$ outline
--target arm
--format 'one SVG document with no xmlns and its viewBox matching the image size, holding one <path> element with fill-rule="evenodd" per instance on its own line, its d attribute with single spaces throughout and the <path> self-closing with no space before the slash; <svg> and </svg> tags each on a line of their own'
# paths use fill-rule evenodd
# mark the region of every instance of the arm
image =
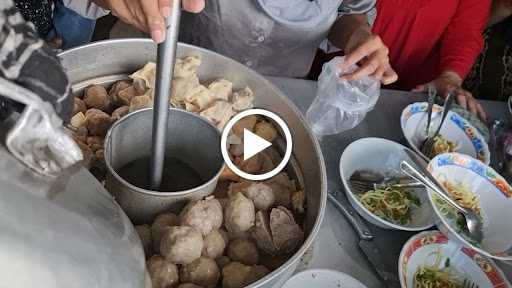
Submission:
<svg viewBox="0 0 512 288">
<path fill-rule="evenodd" d="M 490 0 L 460 0 L 456 13 L 453 17 L 444 34 L 442 39 L 440 73 L 449 72 L 454 72 L 460 77 L 459 86 L 470 70 L 476 58 L 482 50 L 483 44 L 483 40 L 482 33 L 488 19 L 491 2 Z"/>
<path fill-rule="evenodd" d="M 482 32 L 487 22 L 490 8 L 490 0 L 460 0 L 455 14 L 451 20 L 441 40 L 441 56 L 439 74 L 437 78 L 426 84 L 418 86 L 414 91 L 426 91 L 428 85 L 433 85 L 437 90 L 440 95 L 444 97 L 451 92 L 456 94 L 457 101 L 463 108 L 467 109 L 476 114 L 485 121 L 487 117 L 485 111 L 471 93 L 462 89 L 461 86 L 464 79 L 474 63 L 483 46 L 483 41 Z"/>
</svg>

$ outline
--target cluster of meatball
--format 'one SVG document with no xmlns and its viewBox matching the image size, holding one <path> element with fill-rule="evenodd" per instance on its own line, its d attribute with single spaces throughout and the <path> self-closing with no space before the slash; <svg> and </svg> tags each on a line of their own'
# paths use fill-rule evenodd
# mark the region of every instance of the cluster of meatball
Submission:
<svg viewBox="0 0 512 288">
<path fill-rule="evenodd" d="M 132 111 L 147 107 L 151 104 L 151 99 L 147 94 L 148 90 L 145 85 L 145 81 L 134 79 L 136 80 L 124 80 L 116 82 L 108 91 L 104 86 L 98 85 L 92 85 L 86 88 L 82 96 L 74 98 L 74 109 L 69 128 L 75 141 L 81 149 L 84 156 L 84 164 L 89 168 L 93 167 L 102 168 L 104 164 L 103 151 L 105 134 L 113 123 Z"/>
<path fill-rule="evenodd" d="M 262 278 L 284 263 L 302 244 L 304 237 L 302 228 L 295 219 L 302 219 L 305 204 L 300 202 L 300 207 L 292 203 L 293 195 L 304 194 L 300 191 L 293 191 L 293 182 L 284 173 L 264 182 L 254 182 L 248 181 L 224 183 L 213 195 L 199 201 L 189 203 L 179 214 L 165 213 L 157 216 L 151 225 L 138 225 L 136 229 L 142 241 L 147 259 L 147 266 L 153 288 L 176 287 L 182 288 L 207 287 L 239 288 L 244 287 Z M 284 197 L 275 193 L 286 193 Z"/>
</svg>

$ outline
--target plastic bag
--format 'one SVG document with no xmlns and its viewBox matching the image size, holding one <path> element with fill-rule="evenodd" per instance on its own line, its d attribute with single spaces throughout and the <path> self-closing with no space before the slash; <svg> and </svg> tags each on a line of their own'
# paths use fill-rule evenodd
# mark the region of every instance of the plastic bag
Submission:
<svg viewBox="0 0 512 288">
<path fill-rule="evenodd" d="M 373 109 L 380 95 L 380 83 L 377 79 L 367 76 L 358 80 L 348 81 L 339 79 L 341 75 L 354 71 L 358 67 L 354 65 L 343 71 L 339 68 L 344 61 L 344 57 L 336 57 L 324 65 L 318 81 L 318 88 L 316 97 L 306 114 L 307 120 L 316 135 L 320 137 L 326 135 L 336 134 L 351 129 L 360 123 L 364 118 L 367 112 Z"/>
</svg>

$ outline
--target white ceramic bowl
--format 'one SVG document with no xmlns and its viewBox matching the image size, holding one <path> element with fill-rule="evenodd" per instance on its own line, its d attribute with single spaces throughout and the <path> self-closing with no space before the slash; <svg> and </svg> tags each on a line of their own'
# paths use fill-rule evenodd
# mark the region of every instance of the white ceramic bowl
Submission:
<svg viewBox="0 0 512 288">
<path fill-rule="evenodd" d="M 475 250 L 460 245 L 456 242 L 452 241 L 439 231 L 426 231 L 418 234 L 414 236 L 403 246 L 398 263 L 399 276 L 402 288 L 414 288 L 414 275 L 420 266 L 427 265 L 434 265 L 436 258 L 435 252 L 439 251 L 442 254 L 441 263 L 445 263 L 446 259 L 450 259 L 450 266 L 454 268 L 462 279 L 468 279 L 482 288 L 510 288 L 510 284 L 506 279 L 502 271 L 497 267 L 493 261 L 475 251 Z"/>
<path fill-rule="evenodd" d="M 292 277 L 286 282 L 282 288 L 310 288 L 314 287 L 329 288 L 365 288 L 367 287 L 354 278 L 344 273 L 332 270 L 324 269 L 311 269 L 313 270 L 308 270 L 298 273 Z"/>
<path fill-rule="evenodd" d="M 400 168 L 400 161 L 410 159 L 405 152 L 406 147 L 392 141 L 380 138 L 363 138 L 351 143 L 344 151 L 340 160 L 340 173 L 347 197 L 354 209 L 365 219 L 373 224 L 386 229 L 392 229 L 410 231 L 419 231 L 424 230 L 434 225 L 434 213 L 425 191 L 421 189 L 414 189 L 412 193 L 420 199 L 421 203 L 421 207 L 416 207 L 411 210 L 412 215 L 411 220 L 407 225 L 402 225 L 388 221 L 377 216 L 372 213 L 362 205 L 356 197 L 349 183 L 350 178 L 354 172 L 362 170 L 377 172 L 386 176 L 396 176 L 401 175 Z"/>
<path fill-rule="evenodd" d="M 439 133 L 448 140 L 457 144 L 456 152 L 468 155 L 481 161 L 488 165 L 490 162 L 490 151 L 485 139 L 478 130 L 465 119 L 455 112 L 450 111 Z M 401 117 L 401 129 L 408 143 L 416 152 L 421 154 L 419 147 L 426 137 L 427 110 L 428 102 L 418 102 L 408 105 L 403 111 Z M 430 129 L 435 130 L 440 123 L 442 111 L 442 106 L 434 105 Z"/>
<path fill-rule="evenodd" d="M 484 227 L 483 228 L 484 237 L 482 242 L 477 244 L 459 230 L 454 219 L 450 219 L 441 213 L 439 208 L 434 204 L 434 210 L 436 214 L 436 226 L 451 239 L 461 242 L 466 246 L 470 247 L 489 257 L 504 260 L 512 260 L 512 187 L 498 174 L 492 169 L 480 161 L 466 155 L 455 153 L 446 153 L 437 156 L 430 161 L 428 168 L 434 177 L 439 181 L 449 181 L 454 184 L 459 182 L 476 194 L 479 200 Z M 428 190 L 429 198 L 433 204 L 432 196 L 435 192 Z"/>
</svg>

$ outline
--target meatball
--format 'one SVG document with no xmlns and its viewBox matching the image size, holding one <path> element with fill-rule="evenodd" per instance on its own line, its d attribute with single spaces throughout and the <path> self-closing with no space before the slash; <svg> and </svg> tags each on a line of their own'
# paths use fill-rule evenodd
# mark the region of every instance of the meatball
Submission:
<svg viewBox="0 0 512 288">
<path fill-rule="evenodd" d="M 103 86 L 99 85 L 92 85 L 86 89 L 85 94 L 83 100 L 88 108 L 95 108 L 104 111 L 108 111 L 111 106 L 111 100 L 106 90 Z"/>
<path fill-rule="evenodd" d="M 250 284 L 251 272 L 251 267 L 238 262 L 231 262 L 222 269 L 223 282 L 222 285 L 223 288 L 241 288 L 249 284 Z"/>
<path fill-rule="evenodd" d="M 229 190 L 229 195 L 239 192 L 243 193 L 245 196 L 253 201 L 254 205 L 257 210 L 268 210 L 274 204 L 275 200 L 274 194 L 271 187 L 265 183 L 251 182 L 242 182 L 238 183 L 234 183 L 230 185 Z"/>
<path fill-rule="evenodd" d="M 182 283 L 184 284 L 180 284 L 177 288 L 201 288 L 203 287 L 192 283 Z"/>
<path fill-rule="evenodd" d="M 226 243 L 222 235 L 218 230 L 214 230 L 204 238 L 204 245 L 202 253 L 203 256 L 215 259 L 221 256 L 224 252 L 226 245 Z"/>
<path fill-rule="evenodd" d="M 203 249 L 203 237 L 198 231 L 191 227 L 183 226 L 174 226 L 165 230 L 161 240 L 160 251 L 165 258 L 177 264 L 189 264 L 200 257 Z"/>
<path fill-rule="evenodd" d="M 292 212 L 286 208 L 281 206 L 276 208 L 272 209 L 270 216 L 270 227 L 272 234 L 272 238 L 275 245 L 279 252 L 284 254 L 293 252 L 302 242 L 304 238 L 304 234 L 302 230 L 299 225 L 295 221 Z"/>
<path fill-rule="evenodd" d="M 259 259 L 258 250 L 255 244 L 251 240 L 247 239 L 234 239 L 229 245 L 227 249 L 227 255 L 231 260 L 239 262 L 246 265 L 256 265 Z"/>
<path fill-rule="evenodd" d="M 249 199 L 245 197 L 242 193 L 237 193 L 229 198 L 225 208 L 225 225 L 227 229 L 230 233 L 237 234 L 243 233 L 250 229 L 254 225 L 255 217 L 255 208 L 253 202 Z"/>
<path fill-rule="evenodd" d="M 160 244 L 161 238 L 166 229 L 172 226 L 177 226 L 179 223 L 178 218 L 175 214 L 171 213 L 165 213 L 157 216 L 154 221 L 151 227 L 152 240 L 153 250 L 158 253 L 160 250 Z"/>
<path fill-rule="evenodd" d="M 104 136 L 112 123 L 110 115 L 98 109 L 90 108 L 85 114 L 87 124 L 87 128 L 91 136 Z"/>
<path fill-rule="evenodd" d="M 160 256 L 156 255 L 150 258 L 147 262 L 146 265 L 151 278 L 152 286 L 154 288 L 166 288 L 176 286 L 179 282 L 179 278 L 178 269 L 176 265 Z"/>
<path fill-rule="evenodd" d="M 84 113 L 88 110 L 87 109 L 85 102 L 81 99 L 77 97 L 74 97 L 74 105 L 73 112 L 72 114 L 74 115 L 80 112 Z"/>
<path fill-rule="evenodd" d="M 151 235 L 151 231 L 149 225 L 145 224 L 143 225 L 139 225 L 135 226 L 135 229 L 137 233 L 138 234 L 144 249 L 146 257 L 150 257 L 152 248 L 151 246 L 152 242 Z"/>
<path fill-rule="evenodd" d="M 209 234 L 214 230 L 218 229 L 222 226 L 223 218 L 222 207 L 217 199 L 213 198 L 207 199 L 189 203 L 180 214 L 180 221 L 181 225 L 193 227 L 195 228 L 205 236 Z"/>
<path fill-rule="evenodd" d="M 206 287 L 215 287 L 220 277 L 220 272 L 218 267 L 216 263 L 213 259 L 205 257 L 201 257 L 189 264 L 182 266 L 180 270 L 180 277 L 181 281 L 185 282 L 189 282 L 195 284 Z"/>
</svg>

